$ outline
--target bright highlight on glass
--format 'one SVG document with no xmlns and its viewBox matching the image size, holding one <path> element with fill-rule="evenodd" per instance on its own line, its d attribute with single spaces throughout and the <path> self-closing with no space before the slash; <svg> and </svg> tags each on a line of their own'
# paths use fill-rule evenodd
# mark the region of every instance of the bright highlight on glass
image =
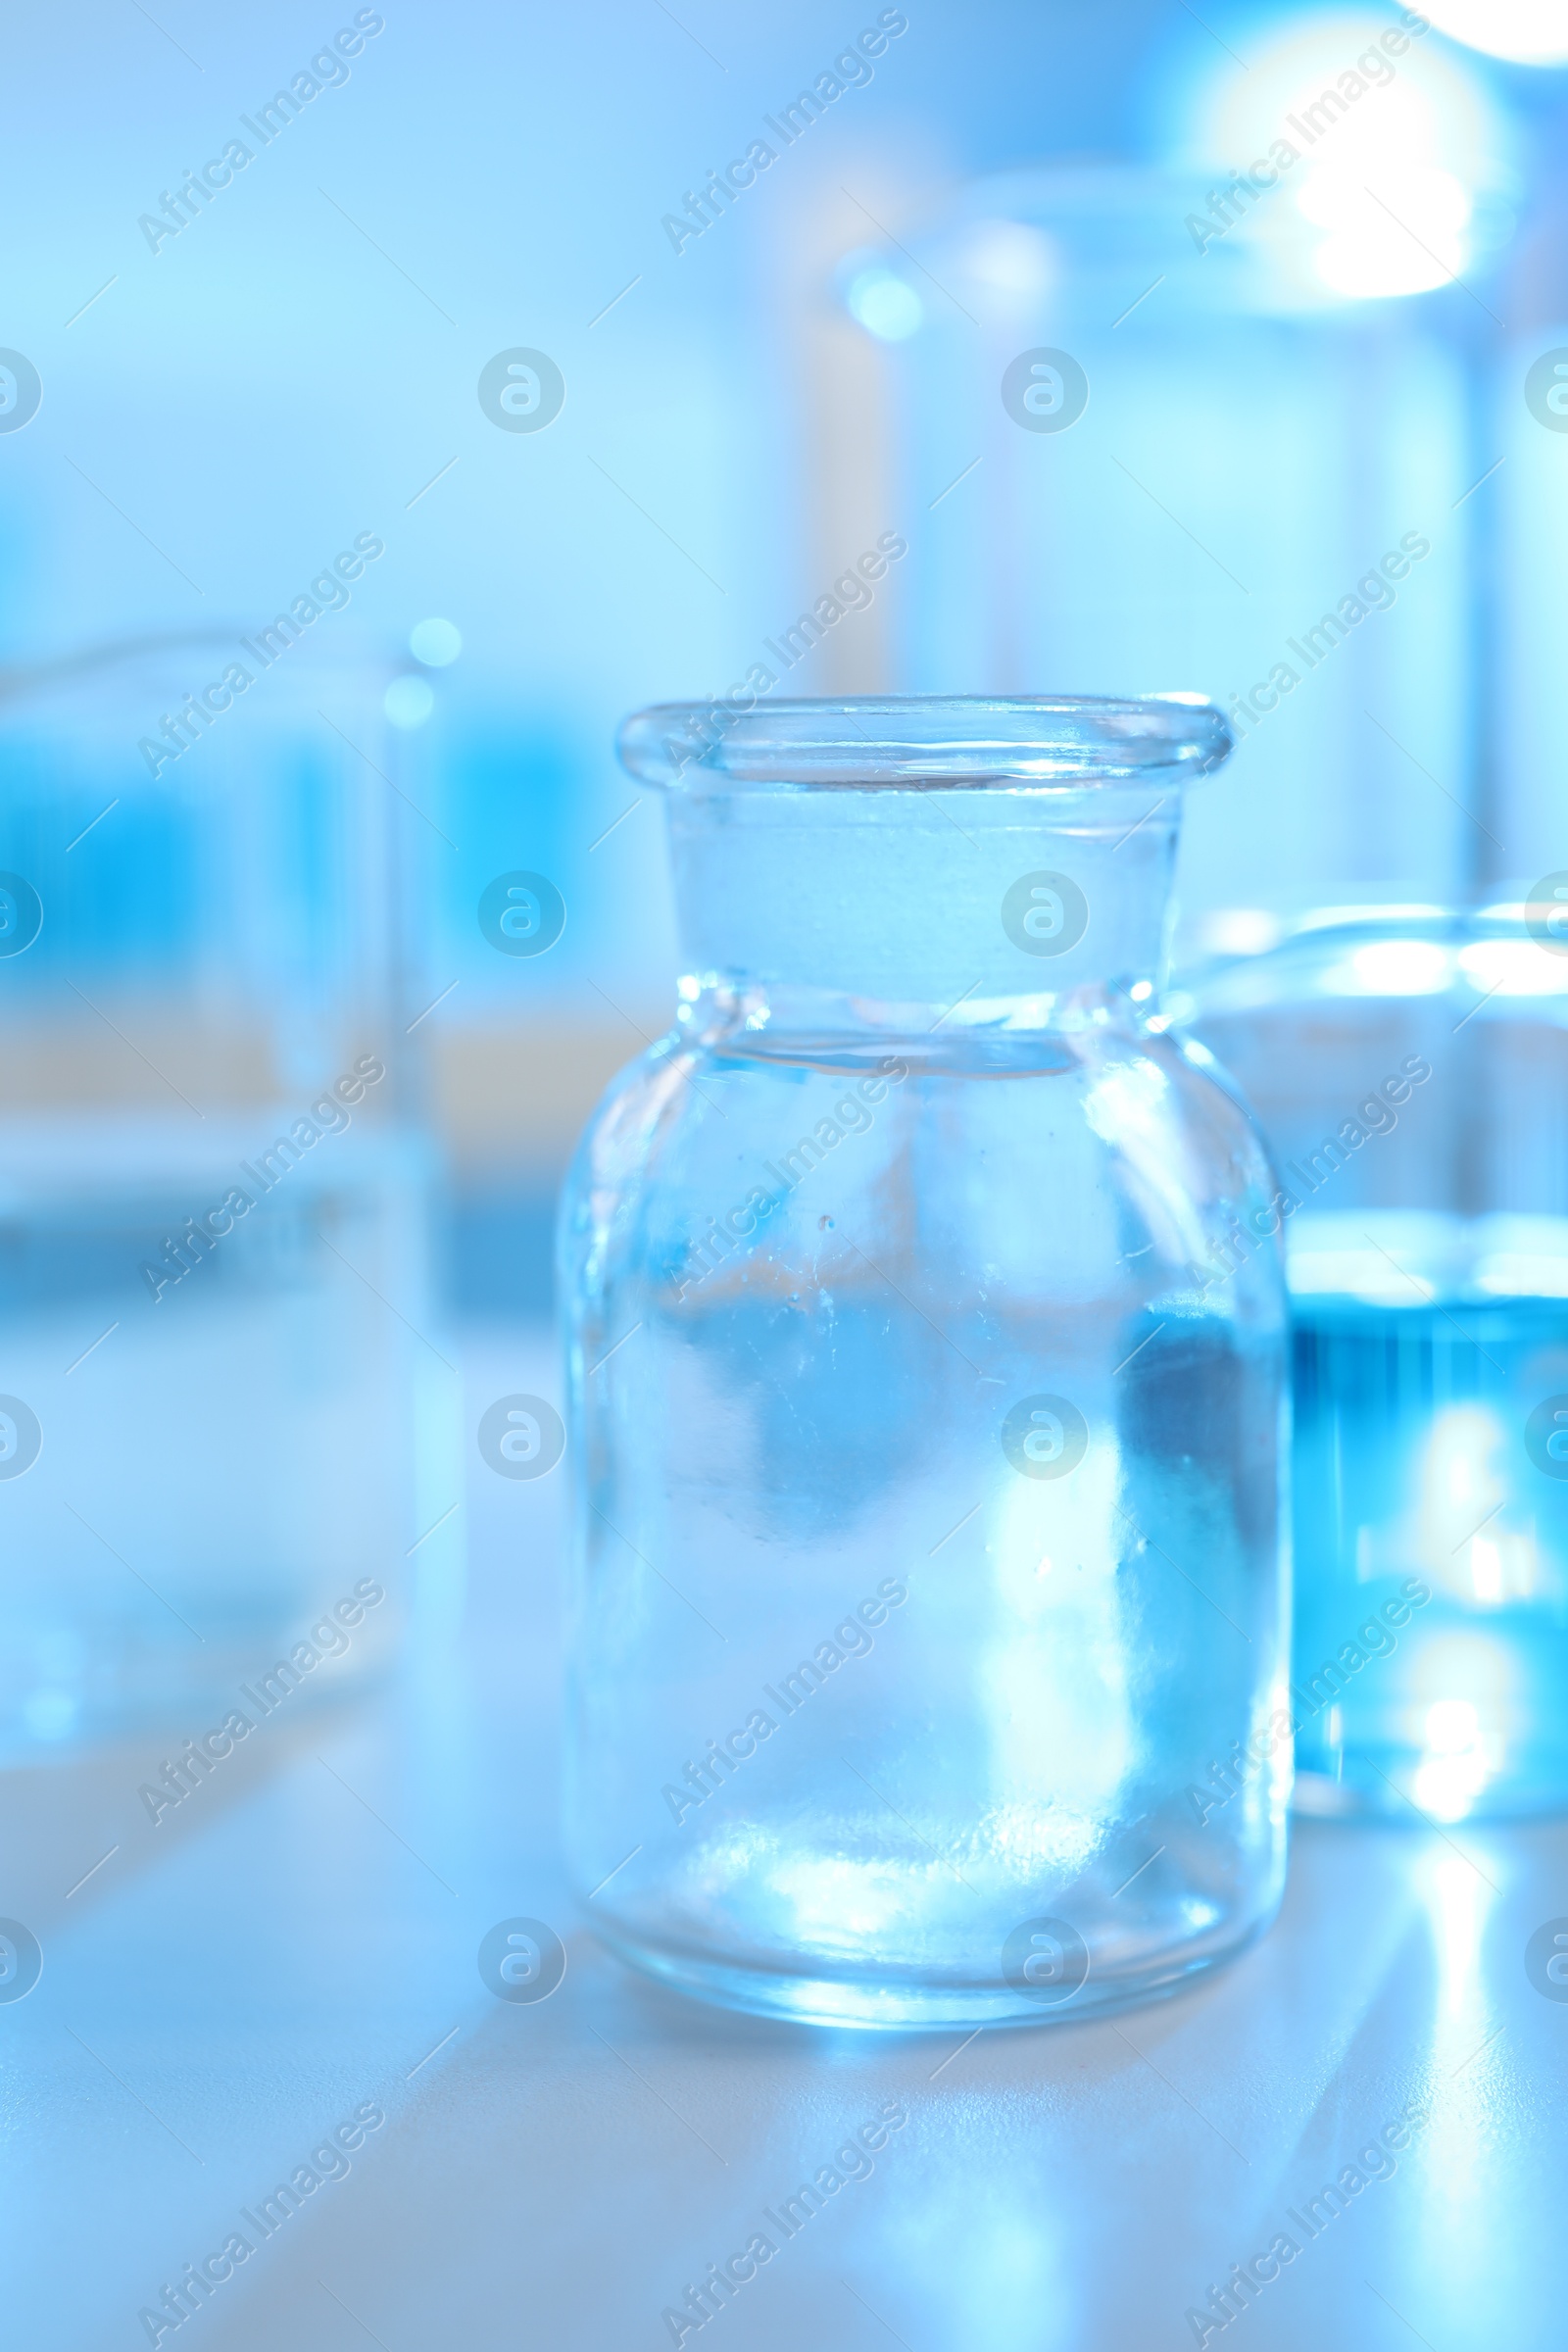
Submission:
<svg viewBox="0 0 1568 2352">
<path fill-rule="evenodd" d="M 1425 11 L 1440 29 L 1475 49 L 1510 62 L 1542 66 L 1568 64 L 1568 11 L 1561 0 L 1436 0 Z"/>
<path fill-rule="evenodd" d="M 851 314 L 870 334 L 886 342 L 903 341 L 914 333 L 923 322 L 923 307 L 916 292 L 899 275 L 878 261 L 855 268 L 848 283 L 844 300 Z"/>
<path fill-rule="evenodd" d="M 1470 195 L 1451 172 L 1431 167 L 1380 168 L 1364 178 L 1359 166 L 1347 169 L 1322 168 L 1312 172 L 1297 191 L 1297 206 L 1306 220 L 1331 231 L 1316 248 L 1314 267 L 1332 291 L 1353 298 L 1414 294 L 1453 281 L 1470 258 L 1465 237 L 1474 210 Z"/>
<path fill-rule="evenodd" d="M 1394 996 L 1416 996 L 1434 992 L 1448 984 L 1453 960 L 1447 949 L 1432 941 L 1394 939 L 1377 942 L 1354 951 L 1348 960 L 1348 982 L 1332 969 L 1325 979 L 1326 988 L 1337 993 L 1376 993 Z"/>
<path fill-rule="evenodd" d="M 1033 302 L 1046 292 L 1058 273 L 1050 242 L 1040 231 L 1021 222 L 998 220 L 981 222 L 972 234 L 966 256 L 969 275 L 974 286 L 1004 301 L 1010 298 Z"/>
<path fill-rule="evenodd" d="M 1409 11 L 1374 15 L 1344 10 L 1287 27 L 1248 58 L 1248 70 L 1227 68 L 1196 128 L 1202 153 L 1235 161 L 1242 183 L 1238 223 L 1246 236 L 1270 248 L 1284 285 L 1298 284 L 1301 300 L 1328 295 L 1353 300 L 1407 296 L 1448 284 L 1468 269 L 1482 246 L 1477 199 L 1503 184 L 1506 134 L 1490 105 L 1457 62 L 1432 42 L 1427 19 Z"/>
<path fill-rule="evenodd" d="M 410 674 L 396 677 L 386 688 L 383 707 L 388 720 L 400 729 L 411 730 L 422 725 L 429 717 L 434 707 L 434 693 L 427 681 L 421 677 Z"/>
<path fill-rule="evenodd" d="M 462 652 L 463 642 L 461 633 L 455 624 L 445 618 L 431 617 L 417 622 L 410 632 L 409 649 L 416 659 L 428 667 L 443 667 L 456 661 Z"/>
</svg>

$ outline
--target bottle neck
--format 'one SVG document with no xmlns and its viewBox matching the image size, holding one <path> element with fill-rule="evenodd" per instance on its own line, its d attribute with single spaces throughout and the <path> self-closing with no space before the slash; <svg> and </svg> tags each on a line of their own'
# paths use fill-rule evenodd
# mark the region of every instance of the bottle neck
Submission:
<svg viewBox="0 0 1568 2352">
<path fill-rule="evenodd" d="M 1035 1032 L 1136 1017 L 1159 981 L 1181 806 L 1181 785 L 1144 782 L 1070 789 L 989 787 L 953 791 L 896 789 L 675 793 L 667 806 L 683 958 L 683 1021 L 705 1031 L 743 1025 L 778 1036 L 919 1035 L 937 1029 Z"/>
</svg>

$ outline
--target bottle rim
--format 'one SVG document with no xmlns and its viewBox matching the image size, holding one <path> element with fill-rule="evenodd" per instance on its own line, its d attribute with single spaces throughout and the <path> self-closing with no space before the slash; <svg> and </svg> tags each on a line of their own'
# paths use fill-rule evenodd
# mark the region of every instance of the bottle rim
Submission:
<svg viewBox="0 0 1568 2352">
<path fill-rule="evenodd" d="M 796 789 L 1077 789 L 1144 778 L 1178 784 L 1208 773 L 1228 756 L 1234 741 L 1224 713 L 1196 692 L 1170 692 L 1131 698 L 935 696 L 768 700 L 741 709 L 728 699 L 653 706 L 629 717 L 618 732 L 616 753 L 629 774 L 654 787 L 703 792 L 717 783 Z"/>
</svg>

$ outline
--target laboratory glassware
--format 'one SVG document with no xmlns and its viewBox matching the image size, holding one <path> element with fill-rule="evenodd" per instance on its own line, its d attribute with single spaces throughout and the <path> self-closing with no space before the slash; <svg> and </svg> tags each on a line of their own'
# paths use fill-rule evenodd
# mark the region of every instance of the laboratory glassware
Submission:
<svg viewBox="0 0 1568 2352">
<path fill-rule="evenodd" d="M 1262 1220 L 1276 1187 L 1246 1110 L 1153 1017 L 1183 788 L 1229 749 L 1222 715 L 1195 696 L 1131 701 L 934 699 L 654 709 L 622 730 L 626 766 L 665 795 L 684 963 L 675 1027 L 613 1085 L 582 1142 L 561 1213 L 575 1534 L 566 1799 L 570 1858 L 600 1935 L 656 1977 L 729 2004 L 801 2019 L 876 2026 L 1043 2021 L 1154 1992 L 1236 1951 L 1269 1920 L 1281 1888 L 1290 1764 L 1282 1488 L 1286 1387 L 1284 1281 L 1266 1230 L 1238 1253 L 1232 1230 Z"/>
<path fill-rule="evenodd" d="M 1434 906 L 1329 908 L 1291 924 L 1271 948 L 1194 971 L 1173 1007 L 1221 1057 L 1255 1106 L 1278 1165 L 1294 1326 L 1297 1805 L 1314 1812 L 1451 1820 L 1547 1811 L 1568 1803 L 1568 877 L 1556 874 L 1520 896 L 1469 913 Z"/>
</svg>

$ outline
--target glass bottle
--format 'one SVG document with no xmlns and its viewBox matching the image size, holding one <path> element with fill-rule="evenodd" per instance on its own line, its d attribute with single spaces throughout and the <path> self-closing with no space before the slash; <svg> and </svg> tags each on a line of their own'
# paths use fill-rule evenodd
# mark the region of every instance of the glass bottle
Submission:
<svg viewBox="0 0 1568 2352">
<path fill-rule="evenodd" d="M 1297 1806 L 1307 1811 L 1447 1820 L 1539 1812 L 1568 1805 L 1568 874 L 1554 873 L 1523 898 L 1469 913 L 1431 907 L 1334 908 L 1297 923 L 1268 950 L 1195 974 L 1179 1009 L 1244 1085 L 1269 1138 L 1280 1173 L 1294 1322 Z"/>
<path fill-rule="evenodd" d="M 622 730 L 627 768 L 665 791 L 685 968 L 675 1028 L 613 1084 L 582 1142 L 562 1210 L 575 1521 L 567 1802 L 571 1862 L 606 1940 L 660 1979 L 739 2007 L 809 2020 L 885 2027 L 1043 2020 L 1150 1993 L 1234 1952 L 1270 1918 L 1281 1889 L 1289 1766 L 1281 1504 L 1285 1309 L 1275 1242 L 1258 1233 L 1275 1187 L 1246 1111 L 1152 1017 L 1183 785 L 1226 755 L 1226 723 L 1209 704 L 1178 696 L 1137 701 L 863 700 L 648 710 Z"/>
</svg>

